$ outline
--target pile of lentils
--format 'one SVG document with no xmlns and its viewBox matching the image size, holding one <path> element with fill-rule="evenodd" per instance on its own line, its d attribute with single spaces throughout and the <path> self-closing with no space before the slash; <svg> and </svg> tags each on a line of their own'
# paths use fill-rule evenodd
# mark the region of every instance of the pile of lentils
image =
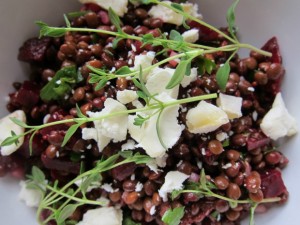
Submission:
<svg viewBox="0 0 300 225">
<path fill-rule="evenodd" d="M 257 203 L 264 198 L 282 197 L 281 203 L 286 201 L 288 193 L 282 181 L 280 170 L 288 164 L 287 158 L 273 147 L 270 139 L 263 134 L 259 126 L 262 118 L 270 108 L 275 97 L 279 90 L 284 71 L 276 38 L 271 38 L 262 49 L 273 52 L 271 59 L 254 52 L 247 58 L 242 59 L 236 54 L 230 62 L 231 71 L 226 89 L 223 93 L 243 98 L 242 108 L 243 116 L 237 119 L 232 120 L 215 131 L 207 134 L 192 134 L 186 128 L 176 145 L 168 151 L 165 168 L 157 173 L 151 170 L 145 165 L 126 164 L 103 174 L 103 183 L 111 183 L 116 192 L 110 193 L 99 187 L 87 193 L 87 198 L 95 200 L 103 196 L 109 199 L 112 206 L 117 205 L 134 221 L 143 224 L 163 224 L 162 217 L 168 209 L 185 205 L 185 214 L 181 221 L 182 225 L 194 224 L 211 225 L 229 225 L 240 224 L 241 220 L 249 215 L 250 204 L 239 204 L 232 209 L 227 201 L 208 196 L 204 197 L 191 193 L 182 194 L 172 201 L 163 202 L 158 193 L 167 172 L 176 170 L 191 176 L 190 181 L 198 181 L 201 168 L 205 169 L 207 179 L 216 186 L 214 192 L 232 199 L 250 199 Z M 124 78 L 119 78 L 100 90 L 95 91 L 95 85 L 89 84 L 89 71 L 87 64 L 96 68 L 118 69 L 124 66 L 133 67 L 135 56 L 150 51 L 160 52 L 162 48 L 149 45 L 143 46 L 141 42 L 130 40 L 120 40 L 115 50 L 111 44 L 115 37 L 97 33 L 71 32 L 60 38 L 32 38 L 26 41 L 20 49 L 19 60 L 29 63 L 31 70 L 30 76 L 26 81 L 13 83 L 15 91 L 9 95 L 10 99 L 6 108 L 11 112 L 20 109 L 26 113 L 28 124 L 35 125 L 42 124 L 47 114 L 48 122 L 77 117 L 76 103 L 84 115 L 88 111 L 99 111 L 103 109 L 106 98 L 116 98 L 116 92 L 124 89 L 137 90 L 132 82 Z M 24 178 L 34 164 L 44 171 L 49 181 L 58 180 L 61 186 L 79 174 L 81 161 L 85 163 L 86 169 L 93 168 L 94 163 L 102 157 L 106 158 L 116 153 L 125 142 L 109 144 L 101 153 L 98 149 L 97 144 L 94 140 L 82 140 L 80 128 L 65 147 L 61 146 L 66 131 L 71 124 L 64 124 L 43 129 L 37 133 L 33 141 L 33 154 L 29 154 L 29 135 L 25 137 L 24 143 L 18 151 L 9 156 L 0 156 L 0 177 L 9 173 L 18 178 Z M 122 19 L 123 24 L 122 29 L 125 33 L 139 36 L 150 33 L 154 36 L 176 29 L 181 33 L 187 30 L 183 27 L 164 23 L 159 19 L 149 17 L 147 12 L 151 6 L 143 6 L 135 7 L 129 3 L 128 12 Z M 76 85 L 71 93 L 56 101 L 44 102 L 39 95 L 40 91 L 61 68 L 73 65 L 76 67 L 84 79 Z M 82 27 L 95 28 L 110 31 L 118 31 L 110 22 L 107 11 L 93 4 L 87 4 L 81 9 L 88 12 L 84 15 L 71 19 L 72 27 Z M 213 71 L 212 75 L 205 73 L 200 76 L 186 88 L 180 87 L 180 99 L 184 96 L 197 96 L 220 91 Z M 223 46 L 229 44 L 224 38 L 194 22 L 189 25 L 200 30 L 200 38 L 196 43 L 214 46 Z M 212 54 L 205 54 L 206 58 L 214 61 L 218 67 L 225 62 L 229 56 L 225 51 Z M 71 218 L 80 222 L 84 213 L 93 207 L 83 206 L 76 209 Z M 216 136 L 221 133 L 226 133 L 229 137 L 229 143 L 225 148 Z M 272 204 L 260 204 L 256 211 L 265 212 Z M 181 110 L 178 120 L 185 125 L 186 110 Z M 143 184 L 142 189 L 137 191 L 136 186 L 139 182 Z M 187 109 L 194 107 L 196 103 L 184 105 Z M 165 57 L 161 55 L 155 58 L 154 63 Z M 171 63 L 162 66 L 173 68 L 175 66 Z M 125 106 L 130 109 L 135 107 L 130 103 Z M 142 149 L 136 149 L 142 153 L 146 154 Z M 214 211 L 220 216 L 213 216 Z M 226 28 L 221 29 L 228 33 Z M 56 224 L 53 220 L 50 225 Z M 215 104 L 215 100 L 209 101 Z M 156 210 L 152 211 L 154 205 Z"/>
</svg>

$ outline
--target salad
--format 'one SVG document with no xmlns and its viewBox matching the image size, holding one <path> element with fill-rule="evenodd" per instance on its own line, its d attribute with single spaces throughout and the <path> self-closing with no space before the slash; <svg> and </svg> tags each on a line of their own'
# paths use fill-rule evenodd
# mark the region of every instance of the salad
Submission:
<svg viewBox="0 0 300 225">
<path fill-rule="evenodd" d="M 276 37 L 271 38 L 261 49 L 238 41 L 236 32 L 234 11 L 238 1 L 234 2 L 227 12 L 228 27 L 218 29 L 204 22 L 197 6 L 187 2 L 183 3 L 151 0 L 107 2 L 99 1 L 81 1 L 84 5 L 80 11 L 65 14 L 65 27 L 53 27 L 41 21 L 36 22 L 40 27 L 40 37 L 27 40 L 20 49 L 18 58 L 30 64 L 32 73 L 29 81 L 13 83 L 16 91 L 9 95 L 10 100 L 7 107 L 11 114 L 0 120 L 2 131 L 0 157 L 0 175 L 4 176 L 9 173 L 22 179 L 20 196 L 28 206 L 37 207 L 37 218 L 40 224 L 237 224 L 250 214 L 250 224 L 254 224 L 254 213 L 285 202 L 289 194 L 281 176 L 281 170 L 289 161 L 272 142 L 286 136 L 294 135 L 297 131 L 294 118 L 287 112 L 280 91 L 280 84 L 285 72 Z M 241 48 L 250 49 L 250 57 L 241 59 L 236 52 Z"/>
</svg>

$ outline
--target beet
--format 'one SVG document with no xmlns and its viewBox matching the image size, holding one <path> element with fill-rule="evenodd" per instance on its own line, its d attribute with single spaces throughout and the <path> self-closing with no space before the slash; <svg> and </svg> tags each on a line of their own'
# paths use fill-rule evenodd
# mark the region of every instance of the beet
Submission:
<svg viewBox="0 0 300 225">
<path fill-rule="evenodd" d="M 134 163 L 126 163 L 128 164 L 124 164 L 113 169 L 111 171 L 113 178 L 119 181 L 123 181 L 124 180 L 131 175 L 135 173 L 134 172 L 136 168 L 136 164 Z"/>
<path fill-rule="evenodd" d="M 30 156 L 29 142 L 31 135 L 32 134 L 27 134 L 24 138 L 24 142 L 17 152 L 21 155 L 26 158 L 30 158 L 31 156 L 35 156 L 39 155 L 44 151 L 47 146 L 45 142 L 42 138 L 40 134 L 36 134 L 33 139 L 32 146 L 32 153 Z"/>
<path fill-rule="evenodd" d="M 253 137 L 249 137 L 247 140 L 247 147 L 248 151 L 249 151 L 259 148 L 267 146 L 270 143 L 271 139 L 265 136 L 263 137 L 258 138 L 260 139 Z"/>
<path fill-rule="evenodd" d="M 20 49 L 19 50 L 18 60 L 30 63 L 37 63 L 41 62 L 45 59 L 47 51 L 51 43 L 51 38 L 45 37 L 41 38 L 32 38 L 26 41 Z"/>
<path fill-rule="evenodd" d="M 92 3 L 87 3 L 80 9 L 83 11 L 92 11 L 96 13 L 100 11 L 102 9 L 99 5 Z"/>
<path fill-rule="evenodd" d="M 24 81 L 24 82 L 21 87 L 15 94 L 11 96 L 11 101 L 12 99 L 13 104 L 22 106 L 26 108 L 31 108 L 38 103 L 39 99 L 40 91 L 40 89 L 37 84 L 34 83 L 30 81 Z"/>
<path fill-rule="evenodd" d="M 287 192 L 287 190 L 282 179 L 281 173 L 279 170 L 275 169 L 271 170 L 269 170 L 264 172 L 260 174 L 261 178 L 261 190 L 263 191 L 264 197 L 265 198 L 270 198 L 277 197 L 286 192 Z"/>
<path fill-rule="evenodd" d="M 69 161 L 65 161 L 57 159 L 52 159 L 48 158 L 44 153 L 41 155 L 41 159 L 45 167 L 48 169 L 62 171 L 74 174 L 79 174 L 80 170 L 80 163 L 71 162 Z"/>
<path fill-rule="evenodd" d="M 198 23 L 194 21 L 192 21 L 188 24 L 191 28 L 195 28 L 199 29 L 199 34 L 200 40 L 205 41 L 213 41 L 218 39 L 219 38 L 219 34 L 216 32 L 205 26 Z"/>
<path fill-rule="evenodd" d="M 41 129 L 40 132 L 43 136 L 46 140 L 47 139 L 49 135 L 50 135 L 52 131 L 66 131 L 68 128 L 68 126 L 64 124 L 61 124 L 57 125 L 51 126 Z M 66 112 L 60 109 L 51 114 L 49 119 L 48 119 L 47 123 L 49 123 L 57 121 L 63 120 L 64 118 L 67 114 Z"/>
<path fill-rule="evenodd" d="M 282 59 L 281 55 L 280 50 L 277 39 L 276 37 L 271 37 L 273 38 L 269 39 L 261 49 L 272 53 L 272 56 L 269 58 L 266 59 L 273 63 L 282 63 Z"/>
</svg>

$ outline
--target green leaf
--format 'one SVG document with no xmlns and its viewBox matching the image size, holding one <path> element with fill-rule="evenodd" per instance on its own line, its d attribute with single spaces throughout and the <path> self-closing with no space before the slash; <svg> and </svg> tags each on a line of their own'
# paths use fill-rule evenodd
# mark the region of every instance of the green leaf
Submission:
<svg viewBox="0 0 300 225">
<path fill-rule="evenodd" d="M 6 138 L 1 144 L 1 146 L 8 146 L 13 144 L 17 145 L 19 142 L 19 138 L 21 137 L 20 135 L 16 135 L 14 131 L 11 131 L 11 136 Z"/>
<path fill-rule="evenodd" d="M 64 19 L 67 27 L 70 28 L 71 26 L 71 24 L 66 14 L 62 15 L 64 16 Z"/>
<path fill-rule="evenodd" d="M 42 170 L 35 166 L 33 166 L 32 168 L 31 175 L 32 173 L 32 178 L 35 182 L 40 183 L 44 183 L 45 181 L 45 175 Z"/>
<path fill-rule="evenodd" d="M 182 190 L 173 190 L 171 194 L 171 199 L 173 200 L 177 198 L 182 192 Z"/>
<path fill-rule="evenodd" d="M 87 11 L 78 11 L 76 12 L 71 12 L 66 14 L 68 18 L 73 19 L 78 17 L 83 16 L 89 12 Z"/>
<path fill-rule="evenodd" d="M 257 208 L 258 204 L 259 203 L 255 203 L 251 206 L 250 210 L 250 214 L 249 225 L 255 225 L 254 217 L 255 213 L 255 209 Z"/>
<path fill-rule="evenodd" d="M 183 207 L 178 207 L 173 209 L 168 209 L 165 213 L 162 218 L 162 221 L 168 225 L 179 225 L 184 215 L 184 212 L 185 208 Z"/>
<path fill-rule="evenodd" d="M 143 35 L 142 38 L 142 42 L 145 44 L 152 44 L 153 40 L 155 39 L 153 35 L 150 33 Z"/>
<path fill-rule="evenodd" d="M 212 74 L 211 73 L 216 67 L 216 63 L 215 65 L 214 61 L 204 58 L 204 63 L 205 69 L 208 74 Z"/>
<path fill-rule="evenodd" d="M 227 12 L 227 17 L 226 15 L 229 31 L 233 38 L 234 37 L 236 39 L 235 33 L 234 29 L 235 31 L 235 11 L 236 7 L 239 2 L 239 0 L 235 0 L 234 2 L 229 8 Z"/>
<path fill-rule="evenodd" d="M 97 74 L 90 74 L 89 84 L 90 83 L 91 84 L 98 83 L 102 78 L 102 76 L 100 76 Z"/>
<path fill-rule="evenodd" d="M 78 75 L 75 66 L 71 66 L 69 67 L 65 67 L 60 70 L 56 72 L 55 76 L 43 87 L 40 93 L 42 100 L 46 101 L 57 100 L 63 97 L 71 91 L 73 86 L 78 82 Z"/>
<path fill-rule="evenodd" d="M 175 30 L 171 30 L 169 39 L 172 40 L 179 42 L 183 42 L 184 40 L 182 36 L 179 32 Z"/>
<path fill-rule="evenodd" d="M 91 186 L 92 186 L 93 183 L 98 182 L 100 183 L 101 179 L 101 177 L 99 173 L 94 173 L 96 174 L 91 174 L 90 176 L 86 177 L 80 185 L 80 189 L 81 189 L 83 193 L 86 193 L 87 189 Z"/>
<path fill-rule="evenodd" d="M 171 79 L 168 84 L 167 83 L 166 89 L 171 89 L 180 84 L 184 77 L 186 73 L 187 69 L 190 64 L 191 60 L 189 59 L 185 60 L 181 60 L 176 69 Z"/>
<path fill-rule="evenodd" d="M 119 42 L 120 41 L 124 39 L 125 38 L 119 37 L 117 37 L 113 40 L 112 45 L 113 49 L 116 49 Z"/>
<path fill-rule="evenodd" d="M 132 71 L 128 66 L 124 66 L 122 67 L 115 72 L 116 75 L 124 75 L 132 73 Z"/>
<path fill-rule="evenodd" d="M 137 79 L 133 78 L 132 80 L 134 84 L 138 89 L 142 89 L 142 85 L 141 84 Z"/>
<path fill-rule="evenodd" d="M 191 60 L 187 65 L 185 74 L 186 76 L 190 76 L 191 72 Z"/>
<path fill-rule="evenodd" d="M 79 205 L 77 204 L 69 204 L 67 205 L 61 210 L 59 214 L 56 222 L 58 223 L 56 224 L 60 224 L 64 223 L 66 219 L 67 219 L 74 213 L 76 209 Z"/>
<path fill-rule="evenodd" d="M 234 201 L 230 201 L 229 204 L 231 208 L 236 208 L 238 205 L 238 203 Z"/>
<path fill-rule="evenodd" d="M 10 120 L 14 123 L 21 127 L 26 128 L 30 127 L 27 125 L 27 124 L 20 120 L 14 117 L 10 117 Z"/>
<path fill-rule="evenodd" d="M 177 3 L 171 3 L 171 6 L 176 9 L 182 12 L 184 12 L 184 10 L 182 6 L 183 5 L 181 5 Z"/>
<path fill-rule="evenodd" d="M 105 87 L 108 81 L 108 79 L 106 78 L 102 78 L 98 84 L 96 85 L 95 90 L 96 91 L 100 90 Z"/>
<path fill-rule="evenodd" d="M 133 156 L 133 152 L 131 151 L 123 151 L 119 152 L 119 155 L 125 159 L 126 159 Z"/>
<path fill-rule="evenodd" d="M 206 175 L 204 169 L 201 170 L 200 179 L 200 184 L 202 188 L 202 189 L 207 190 L 208 189 L 207 186 L 207 182 Z"/>
<path fill-rule="evenodd" d="M 80 118 L 87 118 L 81 111 L 81 110 L 78 105 L 79 104 L 76 104 L 76 108 L 77 116 Z"/>
<path fill-rule="evenodd" d="M 108 13 L 111 23 L 117 28 L 118 32 L 123 33 L 122 29 L 121 28 L 121 21 L 120 19 L 113 9 L 110 7 L 108 11 Z"/>
<path fill-rule="evenodd" d="M 46 36 L 53 37 L 59 37 L 64 36 L 67 31 L 68 30 L 62 27 L 51 27 L 49 26 L 45 23 L 41 21 L 37 21 L 35 22 L 40 28 L 40 37 Z"/>
<path fill-rule="evenodd" d="M 141 115 L 137 114 L 137 115 L 134 119 L 134 123 L 132 123 L 136 126 L 140 126 L 141 127 L 143 125 L 145 121 L 146 121 L 151 117 L 142 117 Z"/>
<path fill-rule="evenodd" d="M 230 69 L 230 65 L 228 61 L 227 61 L 224 65 L 219 68 L 216 75 L 216 79 L 217 83 L 222 91 L 224 91 L 226 87 L 227 82 L 229 77 Z"/>
<path fill-rule="evenodd" d="M 189 30 L 190 29 L 192 28 L 186 23 L 186 18 L 183 18 L 183 22 L 182 23 L 184 28 Z"/>
<path fill-rule="evenodd" d="M 66 133 L 64 137 L 63 143 L 61 145 L 63 148 L 67 143 L 77 130 L 82 124 L 80 123 L 76 123 L 78 124 L 75 124 L 70 127 L 69 128 Z"/>
</svg>

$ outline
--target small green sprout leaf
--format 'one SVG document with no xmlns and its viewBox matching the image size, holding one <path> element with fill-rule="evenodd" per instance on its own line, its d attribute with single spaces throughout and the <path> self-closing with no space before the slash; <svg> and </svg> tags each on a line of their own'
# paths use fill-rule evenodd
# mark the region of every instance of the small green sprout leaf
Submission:
<svg viewBox="0 0 300 225">
<path fill-rule="evenodd" d="M 176 9 L 182 12 L 184 12 L 182 5 L 181 5 L 177 3 L 171 3 L 171 6 Z"/>
<path fill-rule="evenodd" d="M 227 82 L 229 77 L 230 70 L 230 66 L 228 60 L 225 64 L 218 69 L 216 76 L 217 83 L 222 91 L 224 91 L 226 87 Z"/>
<path fill-rule="evenodd" d="M 82 124 L 83 123 L 79 123 L 72 125 L 67 131 L 64 137 L 64 139 L 62 145 L 61 145 L 62 147 L 65 146 L 70 139 Z"/>
<path fill-rule="evenodd" d="M 36 23 L 40 28 L 40 37 L 46 36 L 53 37 L 59 37 L 64 36 L 67 31 L 65 28 L 61 27 L 51 27 L 45 23 L 41 21 L 37 21 Z"/>
<path fill-rule="evenodd" d="M 11 117 L 10 120 L 14 123 L 23 128 L 28 128 L 29 126 L 27 124 L 20 120 L 14 117 Z"/>
<path fill-rule="evenodd" d="M 121 28 L 121 21 L 120 19 L 113 9 L 110 7 L 108 11 L 108 13 L 111 23 L 117 28 L 118 32 L 123 33 L 122 29 Z"/>
<path fill-rule="evenodd" d="M 132 73 L 132 71 L 128 66 L 124 66 L 122 67 L 115 72 L 116 75 L 124 75 Z"/>
<path fill-rule="evenodd" d="M 71 26 L 71 24 L 69 20 L 67 15 L 66 14 L 62 15 L 64 16 L 64 19 L 67 27 L 70 28 Z"/>
<path fill-rule="evenodd" d="M 32 169 L 31 173 L 33 181 L 35 181 L 37 183 L 44 183 L 45 181 L 45 175 L 42 170 L 35 166 L 33 166 Z"/>
<path fill-rule="evenodd" d="M 236 40 L 235 29 L 235 11 L 236 7 L 239 2 L 239 0 L 235 0 L 234 2 L 229 8 L 227 12 L 227 16 L 226 16 L 229 27 L 229 31 L 233 38 L 234 37 Z"/>
<path fill-rule="evenodd" d="M 180 84 L 186 74 L 188 68 L 190 67 L 191 59 L 187 59 L 185 60 L 181 60 L 176 69 L 174 74 L 169 82 L 166 87 L 167 89 L 171 89 Z"/>
<path fill-rule="evenodd" d="M 170 35 L 170 39 L 178 42 L 183 42 L 184 41 L 182 36 L 179 32 L 175 30 L 171 30 Z"/>
<path fill-rule="evenodd" d="M 162 218 L 162 221 L 168 225 L 179 225 L 181 221 L 181 220 L 184 215 L 185 208 L 183 207 L 179 207 L 172 209 L 168 209 L 165 213 Z"/>
<path fill-rule="evenodd" d="M 65 206 L 60 212 L 57 217 L 57 224 L 64 224 L 65 221 L 74 213 L 76 209 L 79 205 L 77 204 L 69 204 Z"/>
</svg>

